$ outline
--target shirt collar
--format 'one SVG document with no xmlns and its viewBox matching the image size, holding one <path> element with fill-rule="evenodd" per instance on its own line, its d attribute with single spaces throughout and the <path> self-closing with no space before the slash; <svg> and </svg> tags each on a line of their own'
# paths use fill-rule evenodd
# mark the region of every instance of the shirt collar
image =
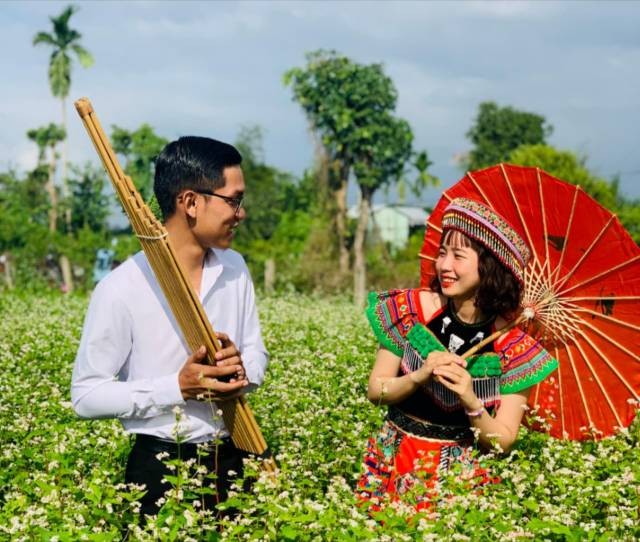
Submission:
<svg viewBox="0 0 640 542">
<path fill-rule="evenodd" d="M 232 260 L 228 255 L 228 249 L 210 248 L 207 253 L 205 260 L 205 268 L 207 265 L 207 261 L 214 260 L 218 260 L 223 266 L 231 269 L 236 268 Z"/>
<path fill-rule="evenodd" d="M 210 248 L 205 256 L 200 289 L 200 300 L 203 302 L 225 269 L 232 269 L 235 267 L 228 255 L 225 249 Z"/>
</svg>

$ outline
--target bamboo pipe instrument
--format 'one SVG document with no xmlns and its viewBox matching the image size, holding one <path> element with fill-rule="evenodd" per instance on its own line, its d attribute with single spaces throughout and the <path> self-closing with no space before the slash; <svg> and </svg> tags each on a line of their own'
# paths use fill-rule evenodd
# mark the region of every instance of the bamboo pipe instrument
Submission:
<svg viewBox="0 0 640 542">
<path fill-rule="evenodd" d="M 81 98 L 74 104 L 92 141 L 128 217 L 134 232 L 140 241 L 145 254 L 189 347 L 192 352 L 204 345 L 207 351 L 207 363 L 214 364 L 213 356 L 221 347 L 210 322 L 168 239 L 167 231 L 145 203 L 131 180 L 123 171 L 88 98 Z M 272 472 L 276 469 L 275 461 L 268 455 L 266 441 L 244 396 L 236 399 L 222 402 L 216 405 L 221 409 L 224 422 L 236 447 L 250 453 L 267 458 L 262 461 L 263 469 Z"/>
</svg>

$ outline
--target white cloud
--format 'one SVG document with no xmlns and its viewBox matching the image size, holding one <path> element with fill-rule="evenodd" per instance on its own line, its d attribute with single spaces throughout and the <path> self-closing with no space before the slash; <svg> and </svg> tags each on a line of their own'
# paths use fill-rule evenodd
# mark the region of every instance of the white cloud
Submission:
<svg viewBox="0 0 640 542">
<path fill-rule="evenodd" d="M 216 3 L 210 3 L 211 9 L 191 17 L 162 16 L 158 18 L 140 19 L 134 20 L 132 26 L 133 31 L 138 33 L 142 36 L 148 38 L 178 39 L 179 38 L 192 40 L 197 39 L 205 39 L 213 41 L 221 41 L 242 36 L 246 31 L 251 33 L 265 29 L 266 19 L 261 12 L 243 9 L 241 3 L 235 11 L 220 11 L 216 9 Z"/>
<path fill-rule="evenodd" d="M 304 65 L 304 53 L 321 47 L 336 49 L 360 62 L 382 62 L 399 90 L 399 114 L 408 119 L 416 133 L 416 144 L 430 152 L 436 174 L 451 181 L 461 175 L 450 163 L 451 156 L 470 147 L 465 135 L 481 101 L 489 100 L 545 115 L 556 128 L 552 142 L 567 149 L 587 149 L 592 167 L 605 173 L 640 169 L 635 150 L 640 109 L 640 33 L 640 3 L 622 2 L 288 2 L 85 2 L 73 20 L 83 35 L 83 42 L 96 58 L 95 68 L 74 70 L 71 96 L 89 95 L 107 129 L 114 123 L 132 129 L 146 121 L 168 139 L 187 133 L 208 134 L 232 140 L 242 124 L 261 124 L 266 130 L 266 158 L 278 167 L 300 173 L 314 158 L 304 115 L 280 80 L 286 68 Z M 49 26 L 47 16 L 61 12 L 67 1 L 42 3 L 4 2 L 0 20 L 4 32 L 0 38 L 11 53 L 0 58 L 4 84 L 0 88 L 0 164 L 26 164 L 36 151 L 26 140 L 25 130 L 60 119 L 59 105 L 50 96 L 47 80 L 48 51 L 31 47 L 32 34 Z M 71 108 L 69 118 L 70 160 L 94 159 L 95 154 Z M 640 196 L 640 186 L 623 176 L 622 190 Z"/>
<path fill-rule="evenodd" d="M 514 1 L 493 0 L 489 1 L 477 1 L 463 2 L 461 14 L 465 13 L 474 15 L 489 19 L 506 20 L 524 20 L 533 22 L 537 20 L 544 19 L 559 12 L 562 8 L 561 3 L 557 2 L 527 1 Z"/>
</svg>

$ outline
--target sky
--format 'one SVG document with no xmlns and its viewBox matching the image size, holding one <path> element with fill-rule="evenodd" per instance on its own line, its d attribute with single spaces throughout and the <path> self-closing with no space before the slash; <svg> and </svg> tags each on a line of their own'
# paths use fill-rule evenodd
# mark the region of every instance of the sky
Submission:
<svg viewBox="0 0 640 542">
<path fill-rule="evenodd" d="M 142 2 L 75 2 L 81 9 L 71 18 L 71 26 L 82 33 L 82 43 L 97 61 L 89 70 L 74 65 L 68 106 L 70 162 L 98 161 L 71 103 L 74 98 L 88 96 L 106 129 L 114 124 L 133 130 L 146 122 L 168 140 L 193 133 L 233 142 L 242 126 L 260 125 L 264 131 L 264 156 L 269 164 L 298 176 L 313 163 L 313 142 L 306 118 L 281 79 L 288 68 L 305 65 L 305 52 L 332 48 L 360 63 L 381 63 L 399 91 L 397 114 L 411 123 L 417 149 L 426 149 L 433 164 L 430 172 L 442 180 L 441 187 L 427 189 L 419 200 L 422 205 L 433 205 L 442 191 L 464 175 L 454 158 L 472 147 L 465 135 L 472 124 L 480 103 L 488 100 L 543 115 L 555 129 L 548 142 L 556 147 L 588 156 L 587 167 L 606 178 L 619 174 L 622 194 L 640 198 L 640 2 L 551 2 L 424 2 L 310 1 L 279 2 Z M 24 170 L 34 167 L 38 150 L 26 137 L 26 130 L 61 120 L 60 102 L 51 96 L 47 77 L 49 49 L 31 46 L 36 31 L 52 31 L 48 16 L 58 15 L 69 2 L 0 2 L 0 171 L 10 167 Z"/>
</svg>

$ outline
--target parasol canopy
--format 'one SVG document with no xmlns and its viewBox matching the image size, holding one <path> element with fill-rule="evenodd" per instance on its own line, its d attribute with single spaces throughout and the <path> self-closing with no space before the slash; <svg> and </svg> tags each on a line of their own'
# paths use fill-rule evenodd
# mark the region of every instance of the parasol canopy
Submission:
<svg viewBox="0 0 640 542">
<path fill-rule="evenodd" d="M 620 428 L 629 426 L 635 416 L 640 397 L 640 250 L 616 216 L 599 204 L 579 187 L 562 181 L 537 168 L 502 164 L 478 171 L 471 172 L 443 194 L 428 220 L 421 256 L 421 286 L 428 286 L 434 275 L 433 263 L 438 252 L 443 211 L 453 198 L 464 197 L 485 203 L 507 220 L 528 243 L 532 250 L 532 260 L 525 272 L 525 289 L 521 306 L 533 309 L 534 320 L 529 322 L 527 331 L 536 337 L 559 362 L 559 370 L 532 390 L 528 405 L 537 410 L 538 422 L 528 422 L 532 428 L 548 430 L 553 437 L 581 440 L 612 435 Z"/>
</svg>

